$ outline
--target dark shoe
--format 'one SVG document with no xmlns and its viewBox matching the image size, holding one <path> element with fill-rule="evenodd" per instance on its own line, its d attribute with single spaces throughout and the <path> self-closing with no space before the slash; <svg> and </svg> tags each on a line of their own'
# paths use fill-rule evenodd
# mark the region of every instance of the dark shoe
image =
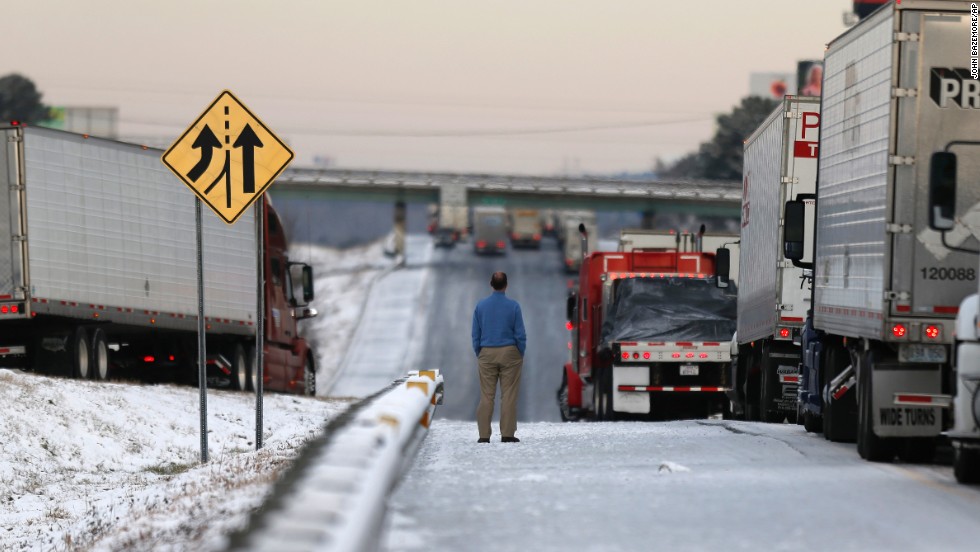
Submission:
<svg viewBox="0 0 980 552">
<path fill-rule="evenodd" d="M 480 443 L 489 443 L 491 439 L 487 438 L 479 438 L 477 442 Z"/>
<path fill-rule="evenodd" d="M 501 442 L 506 443 L 516 443 L 521 441 L 517 437 L 513 437 L 502 437 Z"/>
</svg>

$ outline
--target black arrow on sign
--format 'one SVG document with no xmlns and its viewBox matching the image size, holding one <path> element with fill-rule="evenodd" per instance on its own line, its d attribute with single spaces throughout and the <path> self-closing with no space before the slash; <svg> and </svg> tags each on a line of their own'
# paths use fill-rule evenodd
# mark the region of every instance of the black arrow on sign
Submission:
<svg viewBox="0 0 980 552">
<path fill-rule="evenodd" d="M 192 148 L 197 149 L 201 149 L 201 158 L 195 166 L 187 173 L 187 177 L 196 182 L 210 165 L 212 158 L 214 148 L 221 148 L 221 143 L 208 125 L 205 125 L 199 135 L 192 144 Z"/>
<path fill-rule="evenodd" d="M 243 159 L 243 193 L 255 194 L 254 162 L 254 148 L 260 148 L 264 145 L 248 123 L 247 123 L 233 145 L 236 148 L 242 147 Z"/>
</svg>

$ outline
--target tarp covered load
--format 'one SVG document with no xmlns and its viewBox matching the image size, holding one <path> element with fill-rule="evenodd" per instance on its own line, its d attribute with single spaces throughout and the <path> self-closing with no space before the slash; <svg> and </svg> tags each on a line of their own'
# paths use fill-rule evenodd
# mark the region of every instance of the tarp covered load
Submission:
<svg viewBox="0 0 980 552">
<path fill-rule="evenodd" d="M 730 341 L 735 331 L 737 310 L 736 289 L 734 285 L 724 289 L 716 287 L 715 277 L 698 279 L 691 278 L 639 278 L 623 279 L 613 282 L 613 295 L 602 327 L 601 344 L 606 349 L 614 342 L 629 341 Z"/>
</svg>

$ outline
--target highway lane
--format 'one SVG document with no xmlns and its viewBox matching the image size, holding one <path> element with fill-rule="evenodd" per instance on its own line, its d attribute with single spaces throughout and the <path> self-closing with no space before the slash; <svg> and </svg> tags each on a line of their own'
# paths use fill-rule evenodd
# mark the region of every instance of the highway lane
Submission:
<svg viewBox="0 0 980 552">
<path fill-rule="evenodd" d="M 565 302 L 570 276 L 564 273 L 559 252 L 553 240 L 546 239 L 540 250 L 509 248 L 504 256 L 482 256 L 474 254 L 471 243 L 461 243 L 454 248 L 437 250 L 432 257 L 432 276 L 427 290 L 428 320 L 427 338 L 418 368 L 438 367 L 445 372 L 447 386 L 444 405 L 439 408 L 439 418 L 474 421 L 479 395 L 476 361 L 470 338 L 472 314 L 476 303 L 491 292 L 489 281 L 492 272 L 502 270 L 508 274 L 509 284 L 507 295 L 521 304 L 528 335 L 528 344 L 522 376 L 518 412 L 519 422 L 560 420 L 555 394 L 561 380 L 561 368 L 567 360 L 568 332 L 565 327 Z M 494 435 L 498 435 L 499 391 L 494 416 Z"/>
</svg>

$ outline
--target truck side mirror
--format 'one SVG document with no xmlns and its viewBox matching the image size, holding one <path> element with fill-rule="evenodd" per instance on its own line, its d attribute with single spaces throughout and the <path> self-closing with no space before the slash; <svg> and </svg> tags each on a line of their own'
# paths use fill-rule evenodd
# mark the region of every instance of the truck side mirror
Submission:
<svg viewBox="0 0 980 552">
<path fill-rule="evenodd" d="M 929 225 L 933 230 L 942 231 L 952 230 L 955 225 L 957 160 L 955 154 L 950 152 L 936 152 L 931 155 L 930 166 L 929 191 Z"/>
<path fill-rule="evenodd" d="M 302 282 L 304 303 L 310 303 L 314 298 L 314 280 L 312 266 L 303 264 L 302 273 Z"/>
<path fill-rule="evenodd" d="M 715 268 L 716 284 L 718 288 L 728 288 L 730 284 L 730 250 L 723 247 L 716 250 L 715 263 Z"/>
<path fill-rule="evenodd" d="M 801 200 L 786 201 L 784 212 L 783 246 L 785 258 L 795 261 L 801 261 L 804 256 L 805 220 L 805 203 Z"/>
<path fill-rule="evenodd" d="M 577 295 L 573 292 L 568 295 L 566 303 L 566 320 L 570 322 L 574 321 L 575 314 L 575 310 L 577 303 Z"/>
</svg>

